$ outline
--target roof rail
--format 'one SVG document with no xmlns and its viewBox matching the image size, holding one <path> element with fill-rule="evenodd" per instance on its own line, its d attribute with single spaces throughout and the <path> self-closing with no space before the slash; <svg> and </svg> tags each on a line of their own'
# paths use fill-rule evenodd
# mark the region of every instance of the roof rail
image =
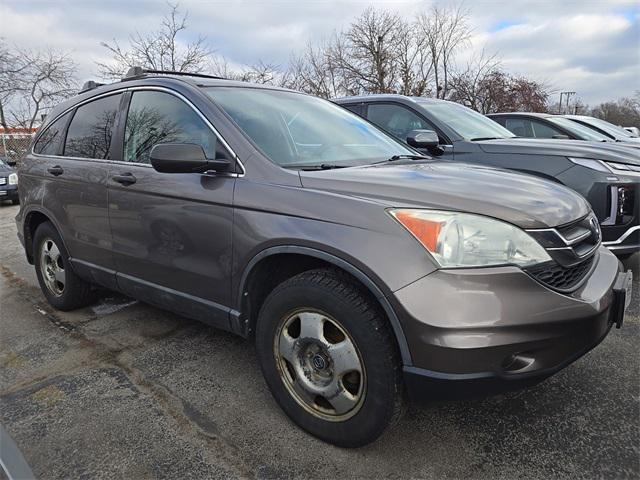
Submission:
<svg viewBox="0 0 640 480">
<path fill-rule="evenodd" d="M 177 71 L 165 70 L 145 69 L 139 66 L 133 66 L 128 70 L 126 74 L 120 81 L 125 81 L 143 77 L 147 74 L 173 75 L 178 76 L 187 76 L 204 78 L 217 79 L 226 79 L 223 77 L 210 75 L 199 73 L 183 72 Z"/>
<path fill-rule="evenodd" d="M 105 85 L 104 83 L 94 82 L 96 81 L 90 80 L 84 83 L 79 93 L 83 93 L 85 92 L 99 87 Z"/>
</svg>

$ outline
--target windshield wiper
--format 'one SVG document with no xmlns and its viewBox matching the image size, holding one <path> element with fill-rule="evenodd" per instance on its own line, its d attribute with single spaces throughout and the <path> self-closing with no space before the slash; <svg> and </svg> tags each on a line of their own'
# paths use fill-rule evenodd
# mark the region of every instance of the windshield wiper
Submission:
<svg viewBox="0 0 640 480">
<path fill-rule="evenodd" d="M 328 170 L 333 169 L 346 168 L 350 165 L 341 165 L 329 163 L 323 163 L 321 164 L 293 164 L 284 166 L 287 168 L 294 168 L 299 169 L 305 171 Z"/>
<path fill-rule="evenodd" d="M 428 160 L 432 160 L 432 157 L 423 155 L 411 154 L 397 154 L 399 155 L 394 155 L 387 159 L 383 161 L 377 162 L 372 163 L 374 164 L 378 164 L 390 162 L 407 159 L 412 160 L 421 160 L 423 159 Z"/>
<path fill-rule="evenodd" d="M 470 141 L 477 141 L 492 140 L 506 138 L 510 138 L 508 137 L 478 137 L 474 138 L 471 138 Z M 510 137 L 513 138 L 517 138 L 515 137 Z"/>
</svg>

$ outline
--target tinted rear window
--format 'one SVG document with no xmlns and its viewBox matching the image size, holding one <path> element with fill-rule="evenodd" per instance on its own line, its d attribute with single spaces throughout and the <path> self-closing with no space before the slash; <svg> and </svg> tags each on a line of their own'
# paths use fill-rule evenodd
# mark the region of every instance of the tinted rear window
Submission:
<svg viewBox="0 0 640 480">
<path fill-rule="evenodd" d="M 118 110 L 121 94 L 116 94 L 96 100 L 78 107 L 69 127 L 65 143 L 64 156 L 101 159 L 108 159 L 116 115 Z"/>
</svg>

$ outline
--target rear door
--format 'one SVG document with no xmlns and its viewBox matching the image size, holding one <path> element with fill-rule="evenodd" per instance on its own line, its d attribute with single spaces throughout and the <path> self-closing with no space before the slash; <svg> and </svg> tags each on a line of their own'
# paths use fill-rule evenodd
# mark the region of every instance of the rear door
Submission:
<svg viewBox="0 0 640 480">
<path fill-rule="evenodd" d="M 111 235 L 108 218 L 107 180 L 113 155 L 112 141 L 122 94 L 116 92 L 85 103 L 68 112 L 53 123 L 39 138 L 34 147 L 34 161 L 31 173 L 38 173 L 42 181 L 40 186 L 32 185 L 28 188 L 41 188 L 42 207 L 51 217 L 59 231 L 75 267 L 81 275 L 108 287 L 115 287 L 114 261 L 111 251 Z"/>
<path fill-rule="evenodd" d="M 201 145 L 209 158 L 232 157 L 223 147 L 211 125 L 194 106 L 183 97 L 167 89 L 137 89 L 128 93 L 122 130 L 123 142 L 122 161 L 114 165 L 109 182 L 109 212 L 118 285 L 125 293 L 165 308 L 227 328 L 230 297 L 233 210 L 232 205 L 235 174 L 159 173 L 150 165 L 149 155 L 153 146 L 162 143 L 195 143 Z"/>
</svg>

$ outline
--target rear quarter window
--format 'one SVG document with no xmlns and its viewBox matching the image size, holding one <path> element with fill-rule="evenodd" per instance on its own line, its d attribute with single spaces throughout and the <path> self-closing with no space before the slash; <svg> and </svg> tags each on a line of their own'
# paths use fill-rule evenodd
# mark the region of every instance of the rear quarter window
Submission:
<svg viewBox="0 0 640 480">
<path fill-rule="evenodd" d="M 47 127 L 44 131 L 38 138 L 33 149 L 34 153 L 44 155 L 59 155 L 60 151 L 61 143 L 64 137 L 64 132 L 70 116 L 70 111 L 60 117 Z"/>
</svg>

